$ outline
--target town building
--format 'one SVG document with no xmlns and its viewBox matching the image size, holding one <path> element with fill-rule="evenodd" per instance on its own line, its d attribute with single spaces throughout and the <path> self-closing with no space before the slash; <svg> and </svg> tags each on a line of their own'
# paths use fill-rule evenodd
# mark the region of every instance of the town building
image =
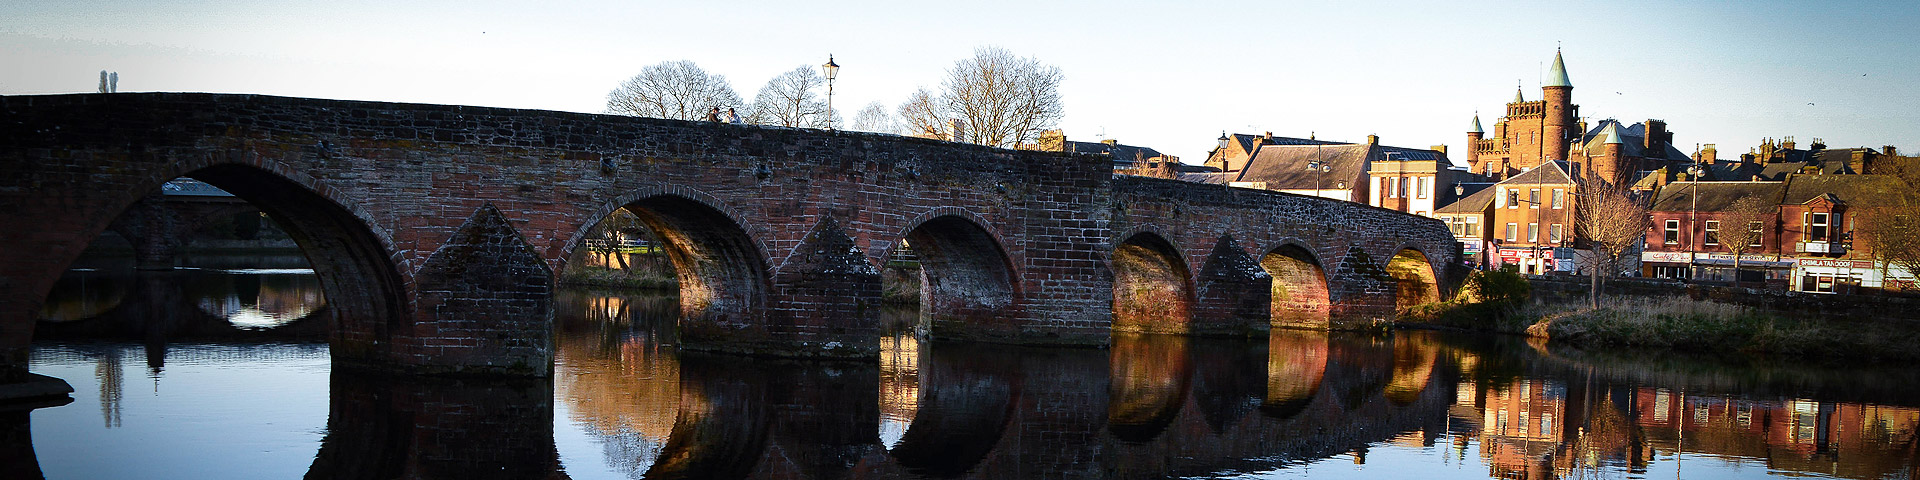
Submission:
<svg viewBox="0 0 1920 480">
<path fill-rule="evenodd" d="M 1523 90 L 1517 90 L 1513 102 L 1507 103 L 1505 114 L 1496 121 L 1490 136 L 1483 128 L 1478 113 L 1474 116 L 1467 133 L 1466 158 L 1470 171 L 1495 180 L 1504 180 L 1550 161 L 1566 161 L 1572 164 L 1567 170 L 1576 178 L 1598 178 L 1615 185 L 1631 184 L 1652 171 L 1690 159 L 1672 146 L 1673 136 L 1664 121 L 1654 119 L 1628 126 L 1610 118 L 1590 127 L 1579 115 L 1579 106 L 1572 103 L 1573 88 L 1561 53 L 1557 52 L 1538 100 L 1527 100 Z"/>
<path fill-rule="evenodd" d="M 1651 209 L 1651 225 L 1641 259 L 1646 276 L 1763 285 L 1773 289 L 1820 293 L 1849 293 L 1860 288 L 1899 290 L 1915 288 L 1915 274 L 1891 265 L 1876 256 L 1868 239 L 1857 236 L 1876 209 L 1906 209 L 1920 206 L 1920 197 L 1908 183 L 1891 175 L 1792 173 L 1777 181 L 1680 181 L 1662 186 Z M 1740 205 L 1740 198 L 1757 198 L 1764 207 L 1758 216 L 1744 213 L 1753 207 Z M 1759 233 L 1745 245 L 1725 239 L 1740 237 L 1741 230 Z M 1736 255 L 1740 269 L 1734 270 Z"/>
<path fill-rule="evenodd" d="M 1446 155 L 1444 146 L 1422 149 L 1380 145 L 1379 136 L 1369 135 L 1366 143 L 1349 143 L 1273 136 L 1270 131 L 1266 135 L 1222 134 L 1204 166 L 1218 169 L 1218 173 L 1194 177 L 1195 180 L 1357 202 L 1427 216 L 1456 198 L 1451 185 L 1465 181 L 1478 181 L 1477 177 L 1453 165 Z"/>
</svg>

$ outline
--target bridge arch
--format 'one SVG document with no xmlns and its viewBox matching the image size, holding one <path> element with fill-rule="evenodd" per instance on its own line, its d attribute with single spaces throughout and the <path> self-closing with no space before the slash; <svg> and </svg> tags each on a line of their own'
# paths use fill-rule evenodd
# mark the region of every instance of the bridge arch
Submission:
<svg viewBox="0 0 1920 480">
<path fill-rule="evenodd" d="M 882 262 L 903 246 L 918 256 L 921 275 L 920 304 L 921 326 L 934 338 L 973 338 L 1010 336 L 1019 327 L 1013 323 L 1020 294 L 1016 267 L 1005 249 L 1003 239 L 979 216 L 959 208 L 945 207 L 929 211 L 908 224 L 893 247 L 882 258 Z"/>
<path fill-rule="evenodd" d="M 1288 239 L 1267 250 L 1260 258 L 1261 266 L 1272 278 L 1270 319 L 1272 327 L 1326 328 L 1331 314 L 1331 295 L 1325 265 L 1307 244 L 1296 239 Z"/>
<path fill-rule="evenodd" d="M 1122 332 L 1161 333 L 1186 333 L 1190 328 L 1191 311 L 1195 296 L 1193 276 L 1181 252 L 1168 238 L 1149 229 L 1143 229 L 1131 234 L 1116 244 L 1111 257 L 1110 269 L 1113 273 L 1113 311 L 1112 330 Z"/>
<path fill-rule="evenodd" d="M 559 261 L 563 270 L 572 252 L 585 246 L 589 231 L 606 217 L 623 208 L 632 213 L 660 242 L 673 269 L 679 292 L 681 337 L 693 348 L 709 347 L 708 341 L 730 339 L 741 330 L 764 329 L 771 286 L 771 278 L 763 235 L 754 235 L 744 217 L 714 197 L 689 188 L 655 187 L 630 191 L 603 205 L 584 221 L 565 242 L 556 242 L 563 251 L 549 251 L 547 257 Z"/>
<path fill-rule="evenodd" d="M 1387 263 L 1386 268 L 1388 274 L 1392 276 L 1395 282 L 1395 306 L 1397 310 L 1421 304 L 1440 301 L 1440 285 L 1435 269 L 1430 261 L 1430 257 L 1416 246 L 1408 245 L 1397 250 Z"/>
</svg>

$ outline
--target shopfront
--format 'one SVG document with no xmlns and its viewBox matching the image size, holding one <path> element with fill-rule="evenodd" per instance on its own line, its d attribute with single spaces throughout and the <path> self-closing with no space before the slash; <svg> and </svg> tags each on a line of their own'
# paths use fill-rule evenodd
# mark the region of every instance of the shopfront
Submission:
<svg viewBox="0 0 1920 480">
<path fill-rule="evenodd" d="M 1853 293 L 1854 289 L 1860 287 L 1879 288 L 1883 282 L 1880 273 L 1871 261 L 1816 258 L 1800 258 L 1795 262 L 1793 290 L 1812 293 Z"/>
</svg>

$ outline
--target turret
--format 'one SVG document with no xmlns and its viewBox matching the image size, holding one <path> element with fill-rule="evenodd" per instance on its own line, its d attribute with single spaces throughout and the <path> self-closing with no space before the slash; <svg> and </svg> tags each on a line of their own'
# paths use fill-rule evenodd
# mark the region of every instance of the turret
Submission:
<svg viewBox="0 0 1920 480">
<path fill-rule="evenodd" d="M 1564 156 L 1568 150 L 1568 140 L 1571 135 L 1572 116 L 1571 91 L 1573 87 L 1567 74 L 1561 54 L 1557 50 L 1555 59 L 1546 81 L 1542 86 L 1544 107 L 1542 154 L 1543 160 L 1565 160 Z"/>
<path fill-rule="evenodd" d="M 1604 140 L 1604 156 L 1592 160 L 1589 170 L 1593 175 L 1610 183 L 1619 183 L 1619 166 L 1622 160 L 1624 143 L 1618 131 L 1619 123 L 1613 120 L 1607 120 L 1608 124 L 1601 134 Z"/>
<path fill-rule="evenodd" d="M 1477 171 L 1478 164 L 1477 151 L 1477 145 L 1484 135 L 1484 131 L 1476 111 L 1474 115 L 1469 129 L 1467 133 L 1466 158 L 1470 169 Z"/>
</svg>

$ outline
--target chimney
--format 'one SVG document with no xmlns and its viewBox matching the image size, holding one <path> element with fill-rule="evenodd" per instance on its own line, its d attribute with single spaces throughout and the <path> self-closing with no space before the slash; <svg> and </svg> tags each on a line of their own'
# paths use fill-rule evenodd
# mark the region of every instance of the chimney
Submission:
<svg viewBox="0 0 1920 480">
<path fill-rule="evenodd" d="M 1436 152 L 1443 158 L 1445 158 L 1447 154 L 1447 145 L 1442 144 L 1440 145 L 1434 145 L 1429 148 Z"/>
<path fill-rule="evenodd" d="M 1117 139 L 1104 139 L 1100 142 L 1109 146 L 1117 146 Z"/>
<path fill-rule="evenodd" d="M 1717 159 L 1717 151 L 1716 144 L 1703 144 L 1700 154 L 1703 162 L 1711 163 Z"/>
<path fill-rule="evenodd" d="M 1870 150 L 1863 148 L 1852 149 L 1848 165 L 1853 172 L 1864 172 L 1866 169 L 1867 155 Z"/>
<path fill-rule="evenodd" d="M 1645 129 L 1645 135 L 1643 138 L 1643 148 L 1655 150 L 1669 140 L 1664 121 L 1655 119 L 1649 119 L 1644 123 Z"/>
<path fill-rule="evenodd" d="M 1896 146 L 1892 145 L 1883 145 L 1881 153 L 1888 156 L 1899 156 Z"/>
<path fill-rule="evenodd" d="M 1367 137 L 1367 145 L 1379 145 L 1379 138 L 1377 135 L 1369 134 Z"/>
<path fill-rule="evenodd" d="M 1794 136 L 1787 136 L 1782 138 L 1781 147 L 1784 150 L 1791 150 L 1795 149 L 1796 144 Z"/>
</svg>

